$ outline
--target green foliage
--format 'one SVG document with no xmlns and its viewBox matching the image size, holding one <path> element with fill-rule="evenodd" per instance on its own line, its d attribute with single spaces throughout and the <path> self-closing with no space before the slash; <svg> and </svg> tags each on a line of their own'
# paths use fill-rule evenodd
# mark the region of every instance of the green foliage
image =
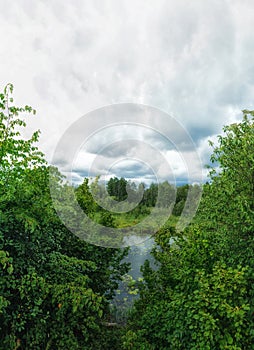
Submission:
<svg viewBox="0 0 254 350">
<path fill-rule="evenodd" d="M 20 107 L 15 107 L 13 104 L 13 99 L 9 96 L 13 93 L 13 88 L 12 84 L 8 84 L 5 88 L 3 93 L 0 94 L 0 160 L 1 182 L 7 184 L 11 180 L 10 176 L 17 176 L 28 167 L 34 166 L 45 162 L 42 153 L 33 144 L 38 141 L 39 131 L 34 132 L 29 140 L 25 140 L 21 138 L 20 128 L 27 126 L 24 120 L 18 117 L 20 113 L 26 114 L 35 113 L 35 111 L 30 106 Z"/>
<path fill-rule="evenodd" d="M 115 227 L 115 222 L 113 217 L 110 213 L 110 212 L 105 211 L 101 214 L 100 218 L 99 223 L 104 226 L 107 227 Z"/>
<path fill-rule="evenodd" d="M 90 217 L 105 226 L 114 227 L 135 223 L 150 213 L 150 209 L 157 204 L 161 208 L 171 207 L 176 191 L 176 204 L 173 210 L 174 215 L 188 215 L 190 202 L 198 197 L 200 187 L 185 185 L 176 189 L 167 182 L 158 185 L 153 184 L 148 188 L 116 178 L 110 179 L 107 188 L 110 195 L 117 201 L 123 201 L 128 197 L 130 204 L 144 190 L 144 197 L 136 208 L 122 215 L 113 215 L 98 205 L 93 198 L 91 191 L 100 192 L 99 198 L 105 197 L 105 188 L 100 187 L 98 179 L 90 186 L 87 178 L 75 191 L 66 184 L 57 169 L 48 167 L 43 155 L 36 146 L 39 135 L 38 131 L 25 141 L 22 137 L 22 127 L 26 126 L 24 119 L 28 114 L 36 112 L 29 106 L 15 108 L 12 96 L 13 86 L 9 83 L 0 96 L 0 350 L 27 349 L 134 349 L 163 350 L 169 349 L 190 350 L 223 349 L 240 350 L 253 348 L 254 338 L 254 175 L 254 111 L 244 111 L 243 122 L 226 126 L 214 149 L 211 159 L 219 168 L 212 168 L 210 173 L 211 181 L 202 188 L 204 194 L 195 221 L 183 232 L 175 231 L 176 218 L 170 219 L 156 235 L 153 255 L 156 261 L 156 269 L 152 268 L 148 261 L 142 267 L 143 279 L 136 281 L 126 275 L 129 265 L 121 262 L 128 251 L 93 246 L 73 235 L 61 222 L 53 206 L 49 186 L 49 173 L 57 189 L 63 189 L 59 207 L 75 223 L 75 211 L 68 206 L 60 205 L 74 195 L 82 209 Z M 141 294 L 131 312 L 127 329 L 111 325 L 110 303 L 123 277 L 130 295 Z"/>
<path fill-rule="evenodd" d="M 216 232 L 216 236 L 225 243 L 222 245 L 224 258 L 231 263 L 239 262 L 253 266 L 254 260 L 253 255 L 254 241 L 253 237 L 254 219 L 254 139 L 253 112 L 244 111 L 243 121 L 238 124 L 232 124 L 224 128 L 224 134 L 218 137 L 219 145 L 215 147 L 211 160 L 215 163 L 220 163 L 220 168 L 216 172 L 216 168 L 211 170 L 212 185 L 208 185 L 204 188 L 206 194 L 201 204 L 199 217 L 205 224 L 207 230 Z"/>
<path fill-rule="evenodd" d="M 90 191 L 89 184 L 89 179 L 87 178 L 85 178 L 82 184 L 78 186 L 78 187 L 76 190 L 76 197 L 78 202 L 80 206 L 87 215 L 90 214 L 90 215 L 94 213 L 96 211 L 97 207 L 97 205 L 93 198 L 93 197 Z"/>
<path fill-rule="evenodd" d="M 181 186 L 177 188 L 176 200 L 174 208 L 172 213 L 177 216 L 180 216 L 182 212 L 187 198 L 189 187 L 189 185 L 187 184 L 182 186 Z"/>
<path fill-rule="evenodd" d="M 154 207 L 156 204 L 157 199 L 158 195 L 158 185 L 153 183 L 152 183 L 149 188 L 145 190 L 142 203 L 148 207 Z"/>
<path fill-rule="evenodd" d="M 21 135 L 21 127 L 25 127 L 25 123 L 21 117 L 34 111 L 31 107 L 18 108 L 13 106 L 13 100 L 10 96 L 13 89 L 12 85 L 8 85 L 3 94 L 0 94 L 0 269 L 0 350 L 25 349 L 99 349 L 103 347 L 101 339 L 105 338 L 105 343 L 109 343 L 113 332 L 103 325 L 103 321 L 109 317 L 109 301 L 112 297 L 121 277 L 128 269 L 127 264 L 120 263 L 127 252 L 115 249 L 108 249 L 91 245 L 81 240 L 66 229 L 58 217 L 53 206 L 49 189 L 49 172 L 54 173 L 54 180 L 57 187 L 65 186 L 67 197 L 70 192 L 67 184 L 63 186 L 61 175 L 56 169 L 49 169 L 42 154 L 35 145 L 38 139 L 38 131 L 28 140 L 24 140 Z M 92 212 L 94 208 L 86 180 L 77 191 L 78 199 L 85 210 Z"/>
<path fill-rule="evenodd" d="M 128 183 L 126 182 L 128 181 L 123 178 L 117 179 L 119 178 L 115 177 L 109 180 L 107 186 L 107 190 L 110 196 L 114 197 L 116 201 L 122 201 L 126 199 L 127 197 L 127 192 L 126 188 Z"/>
<path fill-rule="evenodd" d="M 237 350 L 253 348 L 254 338 L 254 239 L 254 204 L 253 200 L 254 180 L 254 125 L 253 120 L 254 112 L 244 111 L 243 121 L 238 124 L 233 124 L 224 128 L 224 134 L 218 137 L 218 143 L 210 160 L 221 167 L 211 169 L 211 183 L 205 185 L 202 199 L 197 216 L 191 226 L 181 233 L 175 232 L 174 228 L 167 226 L 159 231 L 155 238 L 156 244 L 153 253 L 158 266 L 154 271 L 147 261 L 143 267 L 144 282 L 139 285 L 140 298 L 135 304 L 123 342 L 123 349 L 214 349 L 231 349 Z M 184 188 L 178 190 L 177 204 L 185 199 Z M 175 214 L 178 208 L 176 204 Z"/>
</svg>

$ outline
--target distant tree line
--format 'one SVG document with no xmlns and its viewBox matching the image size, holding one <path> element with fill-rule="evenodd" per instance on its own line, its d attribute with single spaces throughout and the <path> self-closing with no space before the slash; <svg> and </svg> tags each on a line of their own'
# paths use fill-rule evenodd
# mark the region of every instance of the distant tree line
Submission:
<svg viewBox="0 0 254 350">
<path fill-rule="evenodd" d="M 123 201 L 127 199 L 131 202 L 137 200 L 137 193 L 141 192 L 143 194 L 141 199 L 140 204 L 147 207 L 169 207 L 173 202 L 174 206 L 172 214 L 178 216 L 180 216 L 184 207 L 188 194 L 189 190 L 198 186 L 199 185 L 193 185 L 185 184 L 181 186 L 176 187 L 167 181 L 160 183 L 152 183 L 148 186 L 141 182 L 138 186 L 135 182 L 128 181 L 122 177 L 120 178 L 114 177 L 110 178 L 107 184 L 107 190 L 110 196 L 112 196 L 115 200 L 119 201 Z"/>
</svg>

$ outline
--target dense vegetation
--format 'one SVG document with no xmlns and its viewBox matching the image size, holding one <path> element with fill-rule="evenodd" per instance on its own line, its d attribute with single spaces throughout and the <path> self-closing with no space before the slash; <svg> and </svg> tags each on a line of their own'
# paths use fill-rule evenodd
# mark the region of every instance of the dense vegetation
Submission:
<svg viewBox="0 0 254 350">
<path fill-rule="evenodd" d="M 121 278 L 128 272 L 128 265 L 122 261 L 128 250 L 98 247 L 81 240 L 67 229 L 60 220 L 53 206 L 49 186 L 49 176 L 54 174 L 54 181 L 59 187 L 63 186 L 62 177 L 58 170 L 49 167 L 43 155 L 36 146 L 40 132 L 35 132 L 27 141 L 20 136 L 20 129 L 26 126 L 23 118 L 36 112 L 30 107 L 18 108 L 14 106 L 12 96 L 13 87 L 9 83 L 0 97 L 0 350 L 29 349 L 144 349 L 149 350 L 184 349 L 229 349 L 234 350 L 253 349 L 254 339 L 254 180 L 254 112 L 244 111 L 243 122 L 225 127 L 223 135 L 218 137 L 218 145 L 214 145 L 211 160 L 215 165 L 210 172 L 210 182 L 203 186 L 203 196 L 195 220 L 181 233 L 176 228 L 177 217 L 182 213 L 189 190 L 199 191 L 197 187 L 186 185 L 176 188 L 168 183 L 152 184 L 148 187 L 129 182 L 123 178 L 110 178 L 106 190 L 97 178 L 92 184 L 86 179 L 74 191 L 80 207 L 94 220 L 109 227 L 123 227 L 132 225 L 149 215 L 152 207 L 167 208 L 174 202 L 173 215 L 155 236 L 155 245 L 152 253 L 158 266 L 154 271 L 147 260 L 142 269 L 144 279 L 136 283 L 131 281 L 133 288 L 139 288 L 139 297 L 130 313 L 127 325 L 118 325 L 111 321 L 110 304 Z M 142 196 L 141 202 L 130 211 L 112 214 L 94 201 L 92 193 L 99 193 L 103 199 L 107 191 L 116 202 L 126 201 L 127 206 Z"/>
<path fill-rule="evenodd" d="M 233 350 L 253 349 L 254 339 L 254 186 L 254 112 L 244 111 L 243 121 L 238 124 L 233 124 L 224 128 L 224 134 L 218 138 L 218 145 L 214 147 L 211 161 L 220 168 L 215 167 L 210 173 L 211 182 L 205 185 L 203 198 L 194 222 L 184 232 L 178 233 L 173 227 L 160 230 L 155 238 L 157 245 L 152 252 L 158 263 L 158 269 L 154 272 L 147 262 L 143 267 L 144 282 L 140 284 L 140 298 L 133 309 L 123 343 L 123 349 L 201 349 L 229 349 Z M 174 238 L 174 244 L 170 244 L 170 238 Z"/>
<path fill-rule="evenodd" d="M 35 132 L 29 140 L 22 139 L 19 132 L 20 127 L 25 127 L 25 122 L 19 116 L 34 112 L 29 106 L 18 108 L 13 106 L 12 94 L 12 85 L 8 85 L 0 96 L 0 218 L 0 349 L 88 349 L 119 348 L 113 331 L 105 326 L 109 313 L 109 301 L 113 295 L 119 279 L 129 268 L 120 262 L 126 252 L 122 250 L 97 247 L 80 240 L 66 229 L 57 216 L 52 205 L 49 189 L 49 169 L 42 154 L 35 146 L 39 133 Z M 61 175 L 56 171 L 56 180 L 61 185 Z"/>
</svg>

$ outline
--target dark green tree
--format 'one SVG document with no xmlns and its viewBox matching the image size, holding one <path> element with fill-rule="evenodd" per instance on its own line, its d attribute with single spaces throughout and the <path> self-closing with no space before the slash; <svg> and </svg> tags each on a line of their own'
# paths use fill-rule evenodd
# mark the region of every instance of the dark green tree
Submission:
<svg viewBox="0 0 254 350">
<path fill-rule="evenodd" d="M 127 197 L 127 192 L 126 188 L 128 183 L 126 179 L 122 178 L 122 177 L 119 179 L 116 177 L 109 179 L 107 186 L 107 190 L 110 196 L 114 197 L 115 200 L 120 201 L 124 201 Z"/>
<path fill-rule="evenodd" d="M 77 187 L 76 192 L 76 197 L 79 204 L 85 213 L 90 215 L 94 214 L 97 209 L 98 211 L 98 206 L 94 199 L 90 190 L 89 183 L 89 179 L 87 178 L 86 177 L 83 181 L 83 183 Z"/>
<path fill-rule="evenodd" d="M 176 199 L 174 208 L 172 213 L 177 216 L 180 216 L 182 212 L 187 198 L 189 187 L 189 185 L 187 184 L 182 186 L 177 187 Z"/>
<path fill-rule="evenodd" d="M 146 206 L 149 207 L 154 207 L 156 205 L 158 194 L 158 184 L 156 184 L 152 183 L 149 188 L 145 189 L 142 203 Z"/>
</svg>

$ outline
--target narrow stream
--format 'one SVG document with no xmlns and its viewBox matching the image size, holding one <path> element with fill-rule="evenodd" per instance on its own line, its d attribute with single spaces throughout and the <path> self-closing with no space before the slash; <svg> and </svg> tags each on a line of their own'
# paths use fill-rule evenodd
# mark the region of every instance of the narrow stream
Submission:
<svg viewBox="0 0 254 350">
<path fill-rule="evenodd" d="M 145 260 L 149 260 L 153 266 L 153 258 L 151 254 L 151 251 L 153 247 L 154 241 L 153 237 L 148 236 L 144 241 L 144 242 L 138 245 L 131 245 L 128 256 L 123 261 L 131 263 L 131 268 L 127 275 L 125 280 L 119 284 L 119 288 L 116 292 L 116 295 L 111 304 L 112 311 L 114 318 L 117 323 L 125 323 L 127 318 L 128 311 L 133 304 L 134 300 L 139 297 L 135 286 L 132 288 L 128 288 L 128 284 L 131 285 L 134 280 L 137 281 L 142 278 L 142 274 L 140 270 L 141 266 L 144 264 Z M 132 236 L 130 241 L 135 242 L 135 235 Z"/>
</svg>

